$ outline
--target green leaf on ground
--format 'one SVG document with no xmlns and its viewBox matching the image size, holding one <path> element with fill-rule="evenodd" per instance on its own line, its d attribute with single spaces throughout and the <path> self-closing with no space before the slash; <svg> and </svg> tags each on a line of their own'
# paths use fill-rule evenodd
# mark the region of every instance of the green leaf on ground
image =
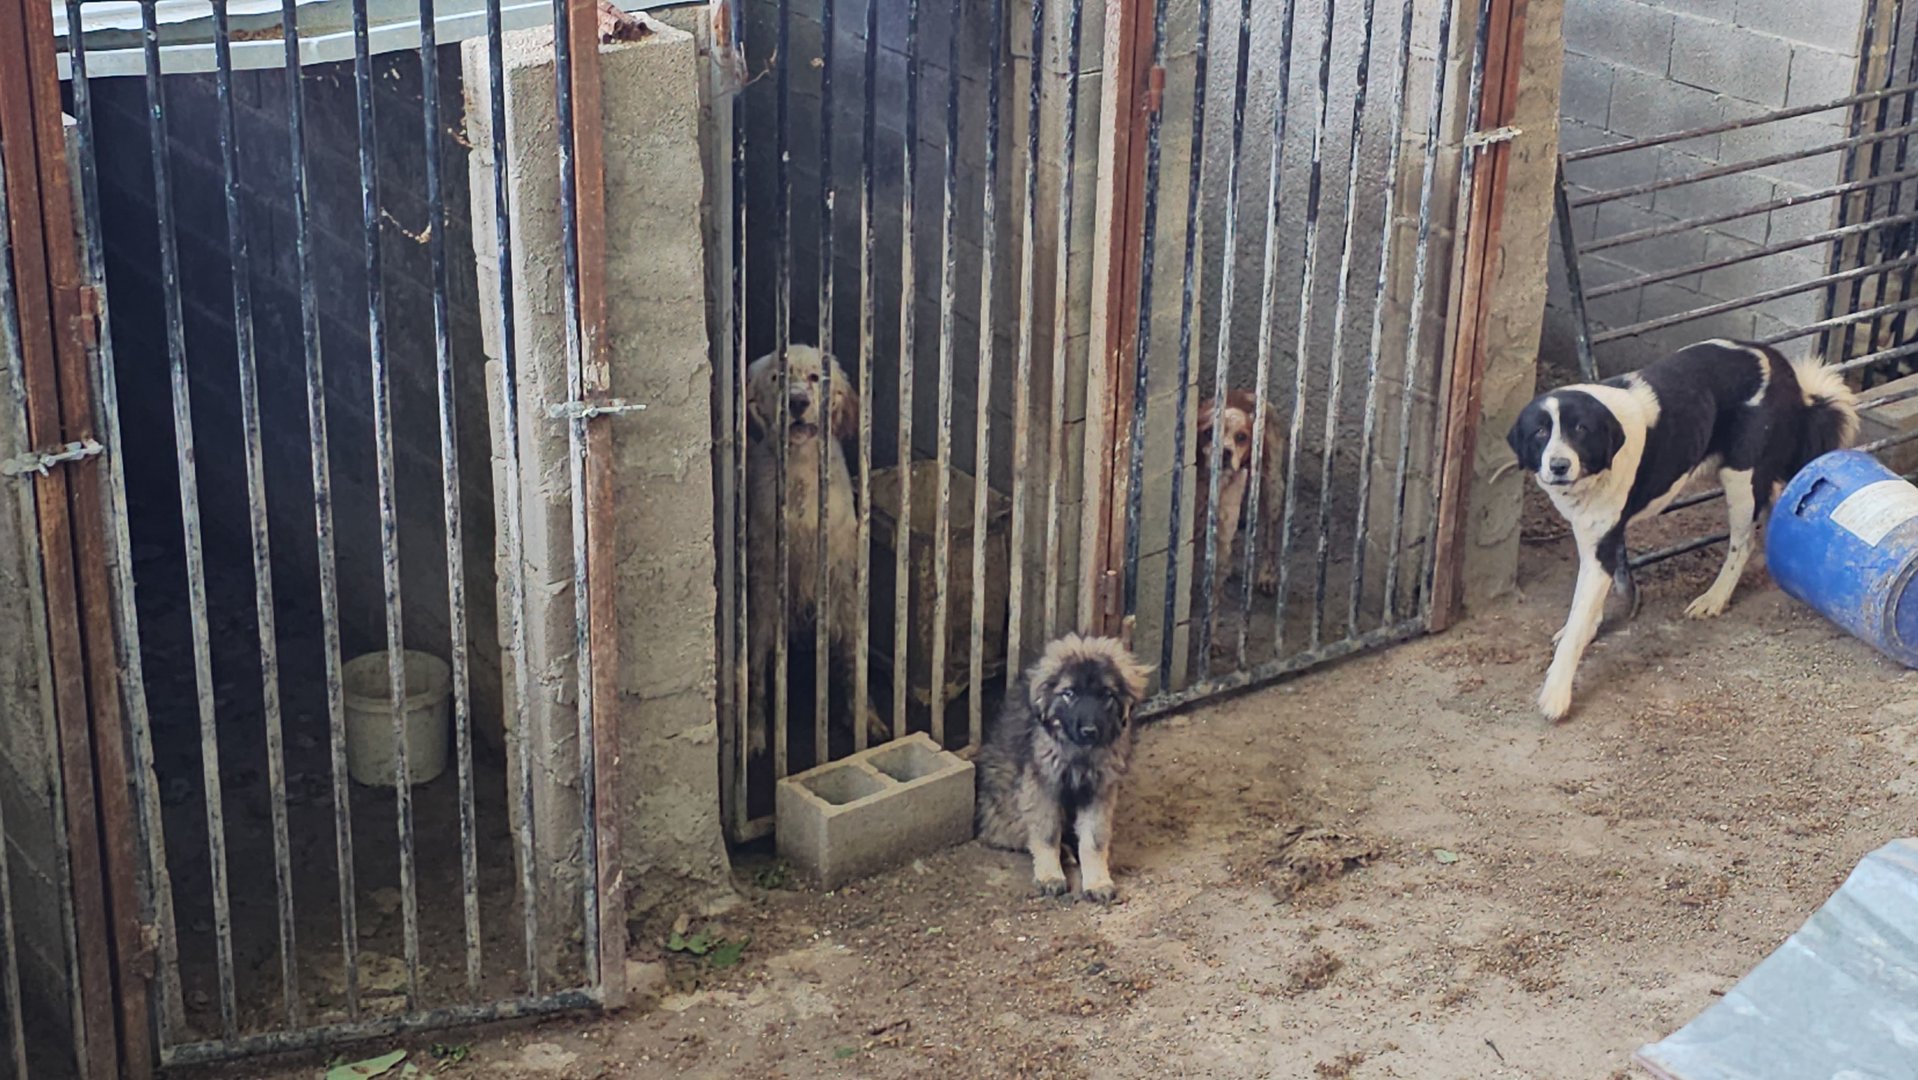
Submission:
<svg viewBox="0 0 1918 1080">
<path fill-rule="evenodd" d="M 747 937 L 736 941 L 730 940 L 721 940 L 707 957 L 708 963 L 714 968 L 722 969 L 732 967 L 738 963 L 751 939 Z"/>
</svg>

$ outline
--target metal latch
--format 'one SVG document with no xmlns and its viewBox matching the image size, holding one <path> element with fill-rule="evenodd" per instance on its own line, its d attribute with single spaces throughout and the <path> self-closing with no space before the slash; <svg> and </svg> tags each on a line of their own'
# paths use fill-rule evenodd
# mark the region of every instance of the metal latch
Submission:
<svg viewBox="0 0 1918 1080">
<path fill-rule="evenodd" d="M 1497 128 L 1467 133 L 1462 144 L 1470 150 L 1485 146 L 1510 141 L 1523 133 L 1523 128 L 1508 125 Z"/>
<path fill-rule="evenodd" d="M 68 443 L 59 449 L 42 452 L 32 452 L 0 462 L 0 476 L 48 475 L 53 466 L 68 462 L 81 460 L 104 453 L 106 447 L 94 440 L 89 438 L 79 442 Z"/>
<path fill-rule="evenodd" d="M 590 403 L 582 401 L 571 401 L 553 405 L 548 410 L 549 417 L 562 420 L 591 419 L 600 416 L 612 416 L 647 410 L 647 404 L 614 399 L 603 403 Z"/>
</svg>

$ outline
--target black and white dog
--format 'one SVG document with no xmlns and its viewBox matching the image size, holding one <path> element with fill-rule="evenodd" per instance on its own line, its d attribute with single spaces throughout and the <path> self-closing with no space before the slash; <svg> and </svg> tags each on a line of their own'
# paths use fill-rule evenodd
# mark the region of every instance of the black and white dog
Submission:
<svg viewBox="0 0 1918 1080">
<path fill-rule="evenodd" d="M 1627 600 L 1634 615 L 1638 601 L 1625 546 L 1626 526 L 1659 513 L 1681 494 L 1692 479 L 1715 471 L 1725 493 L 1731 542 L 1715 582 L 1686 608 L 1689 618 L 1713 618 L 1726 608 L 1751 554 L 1758 521 L 1788 479 L 1820 454 L 1849 445 L 1859 428 L 1854 399 L 1839 372 L 1811 360 L 1788 361 L 1771 347 L 1713 339 L 1683 349 L 1636 372 L 1595 383 L 1563 387 L 1538 397 L 1525 408 L 1507 437 L 1521 467 L 1531 473 L 1572 528 L 1580 558 L 1570 615 L 1554 640 L 1557 648 L 1537 703 L 1545 718 L 1559 720 L 1569 710 L 1576 667 L 1601 625 L 1609 585 Z"/>
</svg>

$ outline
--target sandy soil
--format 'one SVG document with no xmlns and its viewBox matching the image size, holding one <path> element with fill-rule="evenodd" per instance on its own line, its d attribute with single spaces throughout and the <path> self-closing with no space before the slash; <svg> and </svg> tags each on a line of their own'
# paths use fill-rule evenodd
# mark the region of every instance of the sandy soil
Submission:
<svg viewBox="0 0 1918 1080">
<path fill-rule="evenodd" d="M 664 927 L 649 927 L 633 945 L 632 971 L 648 1000 L 616 1016 L 401 1042 L 435 1076 L 572 1080 L 609 1077 L 954 1077 L 1599 1078 L 1631 1076 L 1630 1053 L 1688 1021 L 1796 928 L 1868 850 L 1910 831 L 1918 778 L 1918 682 L 1783 596 L 1755 569 L 1726 617 L 1701 626 L 1679 614 L 1716 568 L 1715 552 L 1688 555 L 1642 575 L 1646 606 L 1636 623 L 1600 641 L 1585 665 L 1572 718 L 1548 727 L 1529 708 L 1569 591 L 1569 543 L 1533 514 L 1519 598 L 1452 631 L 1164 721 L 1147 728 L 1114 846 L 1123 901 L 1110 909 L 1029 897 L 1026 860 L 968 845 L 833 895 L 787 887 L 769 860 L 741 861 L 742 906 L 700 928 L 751 944 L 730 968 L 663 950 Z M 435 1041 L 471 1051 L 460 1064 L 433 1064 L 427 1049 Z M 314 1076 L 311 1060 L 277 1075 Z"/>
</svg>

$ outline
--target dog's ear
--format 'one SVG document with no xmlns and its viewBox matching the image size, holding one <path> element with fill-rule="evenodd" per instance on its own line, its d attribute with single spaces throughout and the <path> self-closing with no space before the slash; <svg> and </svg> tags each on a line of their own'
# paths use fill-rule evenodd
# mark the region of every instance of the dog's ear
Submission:
<svg viewBox="0 0 1918 1080">
<path fill-rule="evenodd" d="M 763 441 L 767 435 L 768 425 L 762 414 L 760 395 L 752 392 L 756 387 L 750 383 L 745 405 L 745 415 L 748 439 L 753 442 Z"/>
<path fill-rule="evenodd" d="M 860 402 L 859 396 L 842 368 L 830 357 L 825 357 L 824 362 L 831 365 L 833 383 L 829 422 L 833 437 L 842 441 L 855 438 L 858 430 Z"/>
<path fill-rule="evenodd" d="M 1520 467 L 1527 472 L 1535 472 L 1539 469 L 1542 447 L 1531 437 L 1539 421 L 1538 410 L 1535 402 L 1523 410 L 1509 431 L 1507 437 L 1508 444 L 1514 453 Z"/>
<path fill-rule="evenodd" d="M 744 407 L 748 439 L 753 442 L 763 441 L 771 427 L 770 418 L 766 414 L 765 398 L 768 390 L 766 386 L 770 372 L 774 370 L 774 357 L 766 356 L 754 361 L 748 366 L 746 374 Z"/>
<path fill-rule="evenodd" d="M 1603 460 L 1599 462 L 1583 463 L 1589 473 L 1609 468 L 1613 460 L 1625 445 L 1625 431 L 1617 416 L 1608 408 L 1600 408 L 1592 421 L 1598 432 L 1598 444 L 1603 452 Z"/>
<path fill-rule="evenodd" d="M 1197 434 L 1196 443 L 1199 465 L 1204 466 L 1209 463 L 1209 454 L 1215 422 L 1215 401 L 1207 400 L 1200 403 L 1197 419 Z"/>
</svg>

